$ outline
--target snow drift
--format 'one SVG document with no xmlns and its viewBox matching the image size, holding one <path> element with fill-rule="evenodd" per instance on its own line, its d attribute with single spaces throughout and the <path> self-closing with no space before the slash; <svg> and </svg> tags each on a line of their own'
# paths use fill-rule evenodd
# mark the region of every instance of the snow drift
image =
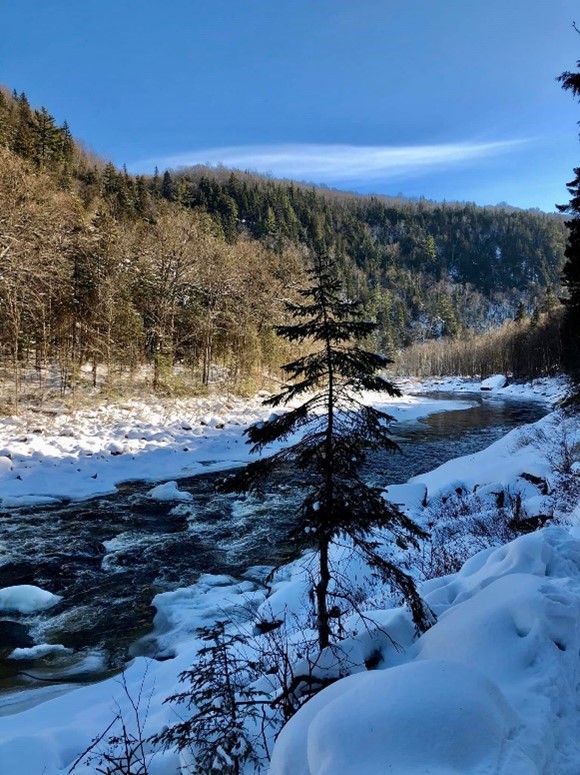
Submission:
<svg viewBox="0 0 580 775">
<path fill-rule="evenodd" d="M 427 582 L 424 591 L 428 603 L 439 613 L 439 621 L 408 650 L 404 665 L 353 675 L 330 686 L 305 705 L 284 728 L 276 743 L 270 775 L 348 775 L 392 772 L 401 775 L 461 775 L 572 775 L 580 771 L 579 704 L 576 691 L 580 678 L 580 540 L 564 528 L 550 527 L 494 550 L 486 550 L 467 562 L 459 573 Z"/>
</svg>

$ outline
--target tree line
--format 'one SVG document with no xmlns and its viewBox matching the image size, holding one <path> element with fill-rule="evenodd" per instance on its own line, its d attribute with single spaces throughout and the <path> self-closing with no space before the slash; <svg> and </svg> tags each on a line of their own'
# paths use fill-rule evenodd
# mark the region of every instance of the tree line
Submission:
<svg viewBox="0 0 580 775">
<path fill-rule="evenodd" d="M 521 299 L 532 309 L 549 288 L 559 289 L 566 235 L 563 219 L 556 215 L 504 207 L 479 207 L 470 203 L 436 203 L 375 196 L 359 196 L 218 168 L 196 167 L 173 173 L 166 171 L 161 179 L 153 175 L 153 184 L 166 198 L 209 213 L 219 223 L 227 240 L 233 242 L 245 233 L 270 245 L 304 244 L 311 250 L 333 254 L 348 293 L 380 311 L 383 342 L 376 342 L 385 347 L 398 348 L 414 342 L 447 335 L 453 337 L 468 329 L 480 332 L 513 316 Z"/>
<path fill-rule="evenodd" d="M 388 355 L 413 344 L 445 338 L 460 341 L 514 317 L 522 302 L 528 312 L 541 309 L 545 299 L 558 293 L 565 237 L 563 219 L 536 212 L 359 196 L 229 170 L 200 168 L 138 177 L 88 154 L 73 138 L 66 122 L 60 125 L 45 108 L 33 109 L 25 95 L 0 90 L 0 363 L 14 378 L 13 400 L 17 402 L 22 369 L 34 365 L 41 386 L 48 364 L 57 365 L 62 389 L 74 388 L 89 365 L 95 385 L 102 365 L 110 388 L 120 371 L 153 364 L 153 388 L 170 390 L 176 363 L 187 369 L 202 383 L 208 383 L 216 366 L 239 384 L 278 366 L 286 356 L 272 334 L 272 322 L 281 320 L 282 303 L 300 277 L 309 251 L 329 255 L 349 297 L 361 299 L 367 315 L 379 323 L 371 344 Z"/>
<path fill-rule="evenodd" d="M 207 215 L 160 202 L 149 204 L 149 219 L 119 218 L 104 195 L 95 195 L 86 205 L 74 190 L 63 190 L 55 178 L 5 148 L 0 148 L 0 363 L 14 378 L 13 402 L 18 402 L 21 372 L 27 366 L 34 367 L 41 387 L 46 367 L 57 364 L 62 389 L 74 388 L 82 367 L 91 366 L 95 386 L 99 368 L 104 365 L 108 386 L 113 386 L 118 371 L 136 369 L 143 361 L 154 365 L 153 387 L 164 390 L 170 386 L 172 366 L 178 362 L 192 368 L 200 382 L 208 383 L 214 365 L 226 367 L 234 381 L 275 366 L 279 360 L 270 327 L 289 285 L 300 276 L 302 260 L 297 250 L 275 252 L 258 243 L 243 240 L 228 245 Z"/>
<path fill-rule="evenodd" d="M 414 344 L 400 352 L 397 361 L 397 371 L 401 374 L 420 377 L 447 376 L 486 376 L 498 373 L 510 374 L 517 379 L 532 379 L 544 376 L 553 376 L 561 371 L 563 356 L 562 326 L 563 310 L 559 304 L 549 311 L 540 312 L 537 308 L 532 316 L 524 316 L 506 322 L 501 326 L 482 334 L 473 334 L 454 339 L 445 338 Z"/>
</svg>

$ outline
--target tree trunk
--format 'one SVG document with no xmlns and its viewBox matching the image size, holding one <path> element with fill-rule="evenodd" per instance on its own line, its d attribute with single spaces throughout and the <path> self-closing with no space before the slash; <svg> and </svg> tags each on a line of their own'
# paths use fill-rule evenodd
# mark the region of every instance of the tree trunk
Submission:
<svg viewBox="0 0 580 775">
<path fill-rule="evenodd" d="M 329 541 L 325 531 L 320 537 L 319 542 L 319 565 L 320 579 L 316 587 L 317 624 L 319 647 L 322 650 L 330 645 L 330 631 L 327 601 L 328 589 L 330 580 L 329 559 L 328 555 L 329 545 Z"/>
<path fill-rule="evenodd" d="M 325 306 L 323 310 L 325 330 L 325 337 L 326 361 L 328 381 L 327 423 L 325 445 L 325 490 L 326 512 L 325 517 L 328 524 L 324 526 L 319 538 L 320 566 L 320 581 L 316 588 L 317 604 L 317 624 L 320 650 L 330 645 L 330 629 L 327 598 L 330 579 L 329 558 L 328 554 L 329 542 L 327 527 L 330 528 L 333 518 L 334 482 L 333 439 L 334 431 L 334 379 L 331 343 L 328 328 L 328 318 Z"/>
</svg>

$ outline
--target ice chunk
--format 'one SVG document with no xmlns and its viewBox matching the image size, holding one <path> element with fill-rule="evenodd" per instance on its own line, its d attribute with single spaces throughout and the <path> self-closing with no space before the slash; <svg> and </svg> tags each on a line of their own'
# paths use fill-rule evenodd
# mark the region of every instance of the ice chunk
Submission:
<svg viewBox="0 0 580 775">
<path fill-rule="evenodd" d="M 60 644 L 52 644 L 44 643 L 26 648 L 15 648 L 11 653 L 8 658 L 14 660 L 33 660 L 42 658 L 51 654 L 66 654 L 71 653 L 72 650 Z"/>
</svg>

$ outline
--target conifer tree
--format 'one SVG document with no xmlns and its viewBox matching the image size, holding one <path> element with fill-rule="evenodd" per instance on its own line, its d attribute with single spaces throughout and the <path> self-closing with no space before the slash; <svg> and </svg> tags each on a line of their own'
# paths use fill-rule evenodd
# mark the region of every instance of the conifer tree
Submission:
<svg viewBox="0 0 580 775">
<path fill-rule="evenodd" d="M 74 153 L 74 141 L 68 122 L 65 120 L 60 130 L 61 150 L 61 155 L 65 164 L 70 164 L 72 161 Z"/>
<path fill-rule="evenodd" d="M 159 174 L 159 170 L 156 165 L 154 169 L 154 174 L 151 183 L 151 189 L 152 195 L 155 199 L 159 198 L 161 190 L 160 178 Z"/>
<path fill-rule="evenodd" d="M 44 167 L 60 155 L 61 135 L 61 130 L 56 126 L 54 118 L 50 115 L 46 108 L 42 107 L 34 112 L 34 127 L 33 131 L 35 150 L 35 160 L 39 167 Z"/>
<path fill-rule="evenodd" d="M 32 158 L 34 154 L 34 140 L 33 135 L 34 129 L 33 114 L 26 96 L 23 91 L 20 95 L 15 97 L 17 108 L 17 122 L 13 148 L 16 153 L 21 156 L 28 159 Z"/>
<path fill-rule="evenodd" d="M 161 195 L 164 199 L 169 200 L 173 199 L 174 193 L 174 186 L 172 178 L 170 172 L 166 170 L 163 175 L 162 179 L 161 190 Z"/>
<path fill-rule="evenodd" d="M 378 373 L 390 362 L 387 357 L 364 349 L 358 342 L 375 331 L 376 324 L 363 319 L 361 303 L 345 298 L 330 258 L 319 253 L 309 274 L 313 284 L 300 292 L 303 302 L 286 304 L 294 322 L 276 327 L 277 333 L 289 342 L 310 343 L 314 350 L 283 367 L 292 380 L 280 392 L 264 402 L 274 407 L 288 404 L 303 396 L 303 403 L 265 422 L 251 426 L 246 432 L 253 452 L 260 453 L 272 442 L 283 441 L 296 432 L 302 432 L 300 440 L 272 455 L 253 462 L 222 485 L 228 491 L 258 491 L 268 475 L 290 463 L 305 473 L 307 490 L 296 529 L 298 534 L 313 537 L 319 557 L 314 591 L 319 646 L 321 650 L 330 645 L 333 639 L 332 620 L 337 614 L 336 580 L 332 574 L 331 547 L 336 538 L 344 538 L 370 567 L 402 592 L 411 608 L 416 625 L 421 629 L 429 627 L 431 613 L 419 597 L 411 577 L 387 556 L 379 541 L 370 538 L 373 528 L 387 528 L 401 548 L 426 535 L 413 521 L 383 499 L 381 489 L 366 484 L 360 471 L 369 453 L 380 449 L 397 450 L 388 428 L 391 416 L 362 402 L 362 393 L 367 390 L 383 392 L 390 396 L 400 395 L 400 390 Z"/>
<path fill-rule="evenodd" d="M 525 320 L 527 316 L 527 312 L 525 304 L 523 300 L 520 300 L 513 319 L 515 323 L 520 324 Z"/>
<path fill-rule="evenodd" d="M 189 751 L 195 771 L 207 775 L 240 775 L 246 763 L 250 763 L 255 771 L 259 762 L 256 742 L 245 723 L 260 718 L 260 708 L 257 693 L 251 686 L 252 681 L 259 677 L 258 665 L 250 661 L 240 653 L 240 648 L 248 639 L 242 634 L 228 632 L 224 622 L 217 622 L 214 627 L 200 630 L 199 634 L 206 644 L 200 650 L 194 667 L 181 673 L 180 680 L 189 684 L 186 690 L 168 698 L 166 702 L 184 705 L 195 713 L 168 727 L 153 739 L 153 743 L 161 743 L 164 748 L 177 747 L 178 751 Z"/>
<path fill-rule="evenodd" d="M 558 209 L 562 212 L 566 213 L 571 217 L 566 223 L 569 230 L 568 242 L 565 251 L 566 262 L 563 269 L 563 283 L 569 295 L 565 300 L 565 310 L 562 328 L 562 340 L 564 365 L 574 382 L 574 389 L 573 404 L 580 404 L 580 245 L 580 167 L 574 169 L 574 179 L 567 184 L 571 199 L 567 205 L 559 205 Z M 565 71 L 558 79 L 562 85 L 563 89 L 571 91 L 574 96 L 580 99 L 580 72 L 573 72 Z M 580 70 L 580 59 L 576 64 Z"/>
</svg>

